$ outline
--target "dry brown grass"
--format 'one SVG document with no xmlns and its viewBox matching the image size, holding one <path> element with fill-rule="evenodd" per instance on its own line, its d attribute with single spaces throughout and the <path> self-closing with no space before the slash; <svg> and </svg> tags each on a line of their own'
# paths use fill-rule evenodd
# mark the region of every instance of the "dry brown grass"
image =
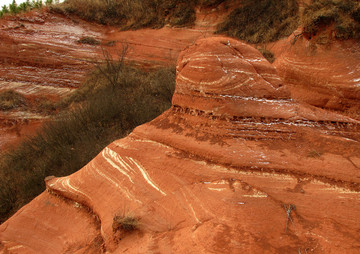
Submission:
<svg viewBox="0 0 360 254">
<path fill-rule="evenodd" d="M 21 107 L 26 105 L 26 101 L 25 97 L 21 94 L 13 90 L 5 90 L 0 92 L 0 110 L 9 110 L 15 108 Z"/>
<path fill-rule="evenodd" d="M 263 43 L 275 41 L 283 37 L 289 36 L 299 25 L 299 18 L 298 14 L 299 10 L 298 5 L 296 0 L 260 0 L 256 1 L 250 0 L 244 0 L 241 6 L 232 11 L 228 17 L 219 27 L 217 33 L 222 33 L 232 37 L 238 38 L 250 43 Z"/>
<path fill-rule="evenodd" d="M 275 61 L 275 57 L 273 53 L 274 52 L 272 52 L 269 50 L 265 48 L 258 48 L 258 49 L 267 60 L 271 63 L 273 63 Z"/>
<path fill-rule="evenodd" d="M 129 215 L 125 216 L 116 216 L 113 218 L 113 222 L 112 227 L 114 232 L 121 230 L 120 231 L 130 232 L 139 229 L 139 219 L 133 216 Z"/>
<path fill-rule="evenodd" d="M 317 35 L 323 30 L 332 25 L 334 26 L 335 37 L 338 39 L 360 39 L 360 2 L 356 0 L 315 0 L 305 8 L 303 18 L 303 27 L 304 35 L 310 38 Z"/>
<path fill-rule="evenodd" d="M 26 140 L 15 149 L 0 156 L 0 223 L 22 206 L 44 191 L 44 178 L 49 175 L 63 176 L 73 173 L 85 165 L 109 143 L 126 135 L 137 126 L 153 119 L 171 106 L 171 100 L 175 85 L 175 68 L 171 67 L 154 70 L 148 72 L 124 64 L 122 60 L 116 61 L 108 58 L 104 65 L 100 65 L 89 76 L 85 83 L 71 96 L 56 106 L 63 111 L 50 122 L 44 125 L 43 129 L 35 136 Z"/>
<path fill-rule="evenodd" d="M 177 27 L 192 26 L 196 18 L 195 11 L 195 6 L 211 7 L 215 7 L 223 2 L 231 0 L 144 0 L 69 0 L 61 4 L 51 7 L 52 11 L 65 14 L 74 14 L 86 20 L 104 24 L 119 26 L 124 30 L 146 28 L 160 28 L 167 24 L 171 26 Z"/>
<path fill-rule="evenodd" d="M 96 45 L 100 45 L 101 43 L 100 41 L 95 39 L 95 38 L 87 36 L 83 37 L 81 37 L 77 42 L 81 44 Z"/>
</svg>

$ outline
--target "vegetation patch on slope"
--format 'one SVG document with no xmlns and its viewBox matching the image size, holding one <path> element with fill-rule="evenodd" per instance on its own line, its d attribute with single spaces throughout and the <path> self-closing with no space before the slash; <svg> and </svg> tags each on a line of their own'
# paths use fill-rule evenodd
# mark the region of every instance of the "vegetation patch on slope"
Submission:
<svg viewBox="0 0 360 254">
<path fill-rule="evenodd" d="M 153 119 L 171 106 L 171 100 L 175 85 L 175 67 L 162 68 L 148 72 L 124 64 L 122 60 L 116 61 L 107 58 L 105 65 L 99 65 L 89 77 L 83 86 L 70 97 L 63 101 L 57 106 L 66 109 L 52 121 L 46 124 L 38 134 L 20 144 L 17 148 L 2 155 L 0 162 L 0 222 L 4 221 L 18 209 L 30 201 L 45 189 L 44 178 L 50 175 L 63 176 L 68 175 L 78 170 L 89 162 L 93 158 L 107 145 L 113 141 L 125 136 L 137 126 Z"/>
<path fill-rule="evenodd" d="M 303 18 L 303 31 L 305 35 L 309 38 L 315 36 L 320 32 L 330 25 L 334 24 L 335 38 L 340 39 L 360 39 L 360 2 L 356 0 L 313 0 L 313 2 L 305 8 Z"/>
<path fill-rule="evenodd" d="M 35 9 L 39 9 L 45 6 L 51 5 L 52 4 L 56 2 L 57 1 L 51 0 L 45 0 L 44 2 L 41 0 L 31 0 L 33 1 L 28 0 L 24 2 L 23 2 L 18 5 L 15 0 L 13 0 L 13 2 L 7 6 L 8 5 L 4 5 L 1 7 L 0 14 L 0 18 L 5 15 L 7 14 L 11 14 L 12 15 L 20 13 L 29 11 Z"/>
<path fill-rule="evenodd" d="M 30 112 L 43 114 L 48 115 L 56 113 L 56 105 L 54 105 L 54 102 L 44 96 L 38 96 L 34 98 L 30 95 L 25 95 L 13 89 L 8 89 L 0 91 L 0 111 L 12 111 L 17 110 Z"/>
<path fill-rule="evenodd" d="M 26 104 L 24 96 L 17 92 L 13 90 L 5 90 L 0 92 L 0 110 L 9 110 L 11 109 L 20 107 L 25 105 Z"/>
<path fill-rule="evenodd" d="M 86 20 L 103 24 L 119 26 L 124 30 L 146 28 L 160 28 L 167 24 L 171 26 L 177 27 L 192 26 L 196 18 L 195 11 L 195 6 L 214 7 L 227 0 L 153 0 L 149 1 L 141 0 L 68 0 L 63 3 L 51 8 L 53 12 L 68 14 L 74 14 Z"/>
<path fill-rule="evenodd" d="M 250 43 L 264 43 L 279 40 L 280 38 L 289 36 L 299 25 L 299 8 L 296 0 L 260 0 L 256 1 L 250 0 L 244 0 L 239 8 L 234 9 L 223 23 L 219 27 L 217 33 L 220 33 L 243 40 Z"/>
</svg>

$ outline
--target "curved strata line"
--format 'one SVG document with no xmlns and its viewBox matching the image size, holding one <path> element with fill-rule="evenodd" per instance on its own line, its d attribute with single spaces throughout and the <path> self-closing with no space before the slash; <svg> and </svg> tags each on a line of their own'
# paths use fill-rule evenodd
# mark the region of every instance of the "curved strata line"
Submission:
<svg viewBox="0 0 360 254">
<path fill-rule="evenodd" d="M 202 222 L 198 219 L 198 218 L 192 205 L 191 202 L 190 203 L 185 193 L 183 191 L 181 192 L 186 201 L 186 205 L 187 203 L 190 208 L 193 215 L 193 216 L 197 222 L 198 223 Z"/>
<path fill-rule="evenodd" d="M 150 185 L 155 189 L 161 193 L 162 195 L 166 196 L 166 193 L 165 193 L 158 187 L 154 184 L 152 179 L 150 177 L 146 170 L 142 165 L 132 158 L 128 157 L 127 158 L 127 159 L 134 163 L 138 168 L 141 173 L 146 181 Z"/>
<path fill-rule="evenodd" d="M 71 191 L 72 189 L 75 193 L 79 193 L 85 197 L 89 199 L 89 201 L 91 200 L 89 196 L 83 192 L 79 190 L 79 189 L 75 187 L 70 184 L 70 178 L 65 178 L 67 179 L 60 179 L 61 181 L 61 183 L 64 187 L 68 187 Z"/>
<path fill-rule="evenodd" d="M 108 176 L 97 169 L 93 164 L 93 162 L 92 161 L 89 165 L 95 170 L 97 174 L 98 174 L 107 180 L 114 185 L 130 200 L 134 200 L 134 201 L 139 203 L 142 204 L 142 202 L 133 197 L 129 197 L 132 196 L 133 196 L 127 189 L 125 190 L 116 182 Z"/>
<path fill-rule="evenodd" d="M 224 81 L 229 79 L 229 76 L 222 75 L 218 80 L 210 81 L 211 82 L 202 81 L 201 80 L 200 85 L 216 85 L 220 83 L 223 83 Z M 194 81 L 186 77 L 180 73 L 178 73 L 177 76 L 177 82 L 182 81 L 186 83 L 187 82 L 197 86 L 199 85 L 199 83 L 198 81 Z"/>
<path fill-rule="evenodd" d="M 107 148 L 110 152 L 111 156 L 113 156 L 113 160 L 114 158 L 116 162 L 120 164 L 123 168 L 129 172 L 131 171 L 132 173 L 136 173 L 136 172 L 122 157 L 116 152 L 109 148 Z"/>
<path fill-rule="evenodd" d="M 25 249 L 28 250 L 26 246 L 22 245 L 18 245 L 11 247 L 7 249 L 9 251 L 13 251 L 21 249 Z"/>
<path fill-rule="evenodd" d="M 130 176 L 112 160 L 117 154 L 112 150 L 106 147 L 102 152 L 102 155 L 105 160 L 114 168 L 118 170 L 119 172 L 128 177 L 128 179 L 132 182 L 130 183 L 134 183 Z M 126 168 L 123 169 L 127 170 Z M 109 156 L 111 157 L 108 157 Z"/>
</svg>

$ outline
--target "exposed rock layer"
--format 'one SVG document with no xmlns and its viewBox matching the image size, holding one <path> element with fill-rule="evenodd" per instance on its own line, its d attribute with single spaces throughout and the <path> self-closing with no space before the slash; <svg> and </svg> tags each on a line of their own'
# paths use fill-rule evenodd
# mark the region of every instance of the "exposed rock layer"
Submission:
<svg viewBox="0 0 360 254">
<path fill-rule="evenodd" d="M 351 40 L 343 41 L 335 40 L 331 29 L 329 28 L 313 38 L 309 39 L 301 35 L 301 30 L 296 31 L 287 40 L 275 45 L 273 49 L 278 56 L 274 64 L 283 80 L 291 86 L 292 97 L 298 100 L 320 107 L 338 111 L 359 119 L 360 117 L 360 106 L 359 102 L 360 96 L 360 47 L 358 42 Z"/>
<path fill-rule="evenodd" d="M 74 89 L 78 88 L 88 72 L 94 67 L 94 63 L 104 58 L 101 47 L 110 52 L 116 60 L 125 42 L 129 47 L 126 58 L 137 63 L 143 67 L 152 67 L 175 64 L 179 51 L 199 37 L 208 36 L 212 31 L 205 31 L 208 18 L 203 16 L 202 25 L 199 29 L 174 29 L 166 27 L 158 30 L 146 29 L 138 31 L 119 31 L 118 28 L 92 24 L 73 17 L 71 18 L 43 11 L 35 11 L 17 16 L 10 16 L 0 19 L 0 92 L 7 89 L 12 89 L 33 100 L 45 97 L 53 101 L 69 95 Z M 0 112 L 0 148 L 3 149 L 10 144 L 14 144 L 24 136 L 31 133 L 31 127 L 38 125 L 39 121 L 46 119 L 41 113 L 14 110 L 6 113 Z M 100 45 L 91 45 L 78 43 L 79 39 L 88 37 L 93 38 L 102 44 Z M 7 123 L 13 123 L 10 127 Z"/>
<path fill-rule="evenodd" d="M 81 170 L 68 177 L 50 177 L 46 179 L 47 191 L 22 209 L 0 227 L 0 240 L 2 252 L 25 253 L 45 253 L 51 249 L 55 253 L 71 252 L 76 253 L 100 252 L 105 250 L 109 253 L 239 253 L 355 253 L 360 247 L 359 235 L 360 191 L 359 123 L 352 119 L 310 106 L 296 103 L 290 97 L 286 87 L 282 85 L 273 67 L 253 48 L 230 38 L 220 37 L 200 40 L 185 50 L 179 57 L 177 69 L 177 85 L 172 108 L 151 122 L 136 128 L 132 134 L 107 146 L 100 154 Z M 113 231 L 113 217 L 128 214 L 138 217 L 141 223 L 139 230 L 131 233 Z"/>
</svg>

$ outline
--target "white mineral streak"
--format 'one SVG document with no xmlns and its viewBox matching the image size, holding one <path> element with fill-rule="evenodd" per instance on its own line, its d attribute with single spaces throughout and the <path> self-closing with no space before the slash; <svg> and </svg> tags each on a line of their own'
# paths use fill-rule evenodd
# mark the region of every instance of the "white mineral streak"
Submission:
<svg viewBox="0 0 360 254">
<path fill-rule="evenodd" d="M 147 183 L 162 194 L 162 195 L 166 196 L 166 192 L 165 194 L 153 181 L 146 170 L 139 162 L 132 158 L 127 156 L 121 157 L 118 153 L 107 147 L 103 150 L 102 154 L 103 158 L 114 168 L 127 177 L 131 182 L 131 183 L 135 183 L 134 182 L 132 178 L 137 172 L 131 164 L 135 165 L 136 167 L 142 175 Z"/>
<path fill-rule="evenodd" d="M 246 59 L 250 62 L 262 62 L 265 61 L 261 58 L 256 58 L 250 59 L 252 58 L 248 58 Z"/>
<path fill-rule="evenodd" d="M 184 192 L 182 192 L 183 195 L 186 201 L 186 202 L 190 208 L 192 212 L 194 217 L 199 224 L 200 221 L 197 216 L 193 207 L 187 198 Z"/>
<path fill-rule="evenodd" d="M 276 80 L 281 81 L 281 79 L 278 75 L 271 73 L 262 73 L 261 76 L 267 78 L 273 79 Z"/>
<path fill-rule="evenodd" d="M 136 172 L 125 160 L 121 157 L 119 155 L 117 159 L 116 157 L 116 161 L 122 166 L 129 171 L 132 171 L 130 172 L 136 173 Z"/>
<path fill-rule="evenodd" d="M 63 182 L 64 178 L 59 178 L 53 183 L 49 184 L 50 187 L 56 186 L 58 190 L 59 189 L 60 191 L 64 191 L 67 190 L 62 187 L 64 187 L 64 183 Z M 61 185 L 58 185 L 59 184 Z"/>
<path fill-rule="evenodd" d="M 352 82 L 359 82 L 360 80 L 360 78 L 355 78 L 357 79 L 353 79 Z M 353 84 L 356 86 L 354 87 L 360 87 L 360 83 Z"/>
<path fill-rule="evenodd" d="M 70 184 L 70 178 L 66 177 L 68 178 L 62 179 L 62 184 L 64 187 L 68 187 L 69 190 L 70 188 L 70 192 L 73 191 L 75 193 L 79 193 L 90 200 L 90 197 L 88 195 L 81 191 L 77 188 Z"/>
<path fill-rule="evenodd" d="M 238 69 L 234 68 L 232 69 L 228 69 L 229 71 L 235 73 L 239 73 L 243 74 L 247 76 L 251 76 L 250 75 L 254 76 L 254 73 L 253 72 L 245 71 L 241 69 Z"/>
<path fill-rule="evenodd" d="M 228 88 L 224 89 L 223 90 L 223 91 L 227 91 L 236 89 L 243 86 L 249 86 L 255 83 L 253 78 L 252 77 L 248 77 L 248 79 L 242 82 L 237 83 L 235 86 L 232 86 Z"/>
<path fill-rule="evenodd" d="M 112 150 L 106 147 L 102 152 L 102 155 L 105 160 L 114 168 L 118 170 L 119 172 L 128 177 L 129 180 L 133 183 L 134 183 L 130 176 L 122 169 L 124 169 L 128 171 L 130 171 L 126 168 L 121 168 L 112 160 L 115 159 L 118 154 Z"/>
<path fill-rule="evenodd" d="M 134 159 L 129 157 L 126 158 L 128 159 L 135 164 L 149 185 L 150 185 L 155 189 L 161 193 L 162 195 L 166 196 L 166 192 L 165 194 L 160 188 L 156 186 L 152 179 L 150 177 L 145 168 L 138 162 Z"/>
<path fill-rule="evenodd" d="M 115 181 L 110 177 L 108 176 L 104 173 L 98 170 L 95 166 L 93 162 L 91 162 L 90 165 L 96 172 L 98 174 L 104 178 L 109 182 L 114 185 L 130 200 L 134 200 L 135 202 L 142 203 L 142 202 L 136 199 L 131 197 L 132 196 L 129 191 L 124 189 Z"/>
<path fill-rule="evenodd" d="M 219 180 L 221 181 L 214 182 L 211 184 L 218 185 L 222 184 L 225 185 L 229 183 L 225 180 Z"/>
<path fill-rule="evenodd" d="M 171 147 L 159 142 L 148 139 L 140 139 L 135 141 L 143 143 L 148 143 L 156 145 L 160 147 L 161 147 L 169 149 L 173 150 L 172 149 Z"/>
<path fill-rule="evenodd" d="M 18 82 L 14 82 L 0 81 L 0 86 L 2 91 L 3 90 L 13 89 L 20 93 L 28 95 L 31 94 L 57 94 L 62 96 L 63 95 L 67 95 L 71 92 L 71 88 L 66 88 L 49 86 L 33 84 L 24 83 Z"/>
<path fill-rule="evenodd" d="M 177 82 L 182 81 L 185 83 L 197 84 L 195 85 L 197 86 L 199 85 L 199 81 L 194 81 L 182 75 L 182 73 L 179 73 L 177 76 Z M 223 75 L 217 80 L 208 82 L 204 81 L 201 81 L 200 84 L 203 85 L 212 85 L 221 83 L 227 79 L 229 78 L 225 75 Z"/>
<path fill-rule="evenodd" d="M 6 250 L 10 251 L 17 250 L 21 248 L 25 248 L 25 246 L 21 245 L 17 245 L 12 247 L 11 247 Z"/>
<path fill-rule="evenodd" d="M 216 55 L 217 59 L 219 62 L 221 66 L 224 73 L 227 74 L 228 72 L 224 67 L 221 61 L 221 60 L 218 55 Z"/>
<path fill-rule="evenodd" d="M 225 188 L 214 188 L 208 187 L 209 190 L 217 191 L 221 192 L 219 191 L 223 191 L 227 189 Z"/>
<path fill-rule="evenodd" d="M 260 198 L 265 198 L 269 196 L 265 193 L 258 191 L 257 192 L 255 189 L 253 194 L 246 194 L 241 196 L 245 197 Z"/>
<path fill-rule="evenodd" d="M 207 67 L 203 66 L 191 66 L 191 68 L 198 69 L 204 69 Z"/>
</svg>

